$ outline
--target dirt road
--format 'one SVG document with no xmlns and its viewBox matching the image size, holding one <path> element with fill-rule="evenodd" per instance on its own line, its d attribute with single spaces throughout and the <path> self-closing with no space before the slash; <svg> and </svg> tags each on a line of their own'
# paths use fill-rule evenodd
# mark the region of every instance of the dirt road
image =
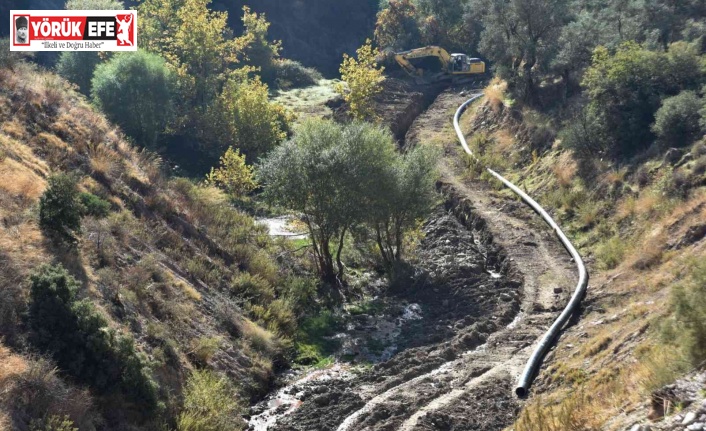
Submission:
<svg viewBox="0 0 706 431">
<path fill-rule="evenodd" d="M 280 420 L 272 429 L 305 431 L 324 430 L 352 431 L 373 430 L 500 430 L 512 423 L 519 409 L 519 401 L 513 396 L 513 386 L 536 340 L 549 326 L 565 303 L 575 278 L 569 257 L 538 217 L 518 201 L 495 196 L 491 188 L 481 182 L 463 181 L 463 162 L 458 158 L 457 143 L 451 125 L 453 110 L 467 98 L 447 90 L 415 122 L 407 134 L 407 145 L 435 145 L 444 148 L 445 155 L 440 164 L 442 179 L 439 187 L 446 200 L 424 227 L 426 237 L 420 248 L 417 271 L 407 284 L 396 288 L 393 294 L 420 304 L 424 317 L 407 329 L 404 350 L 388 360 L 352 378 L 314 383 L 300 388 L 304 393 L 302 405 L 290 415 Z"/>
</svg>

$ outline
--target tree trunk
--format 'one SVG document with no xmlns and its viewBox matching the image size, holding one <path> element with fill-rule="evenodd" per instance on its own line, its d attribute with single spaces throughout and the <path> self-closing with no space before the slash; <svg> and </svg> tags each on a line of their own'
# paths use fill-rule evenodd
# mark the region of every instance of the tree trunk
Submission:
<svg viewBox="0 0 706 431">
<path fill-rule="evenodd" d="M 341 259 L 341 254 L 344 240 L 347 229 L 348 228 L 344 227 L 341 233 L 338 246 L 338 249 L 336 253 L 336 261 L 338 268 L 338 272 L 337 276 L 340 283 L 343 277 L 344 268 Z"/>
</svg>

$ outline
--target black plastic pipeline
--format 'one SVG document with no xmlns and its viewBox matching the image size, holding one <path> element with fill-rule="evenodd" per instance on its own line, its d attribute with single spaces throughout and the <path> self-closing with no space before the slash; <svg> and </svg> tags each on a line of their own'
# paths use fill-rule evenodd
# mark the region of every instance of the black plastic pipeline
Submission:
<svg viewBox="0 0 706 431">
<path fill-rule="evenodd" d="M 486 171 L 492 175 L 513 191 L 535 211 L 539 214 L 552 229 L 572 257 L 578 269 L 579 277 L 576 288 L 570 300 L 563 311 L 544 335 L 529 359 L 515 389 L 517 397 L 525 397 L 544 356 L 563 327 L 577 308 L 586 290 L 588 281 L 588 274 L 582 259 L 579 254 L 561 229 L 551 217 L 538 203 L 512 183 L 490 168 L 485 167 Z M 459 107 L 454 117 L 454 127 L 465 152 L 478 160 L 468 146 L 459 124 L 460 117 L 471 103 L 483 95 L 476 94 Z"/>
</svg>

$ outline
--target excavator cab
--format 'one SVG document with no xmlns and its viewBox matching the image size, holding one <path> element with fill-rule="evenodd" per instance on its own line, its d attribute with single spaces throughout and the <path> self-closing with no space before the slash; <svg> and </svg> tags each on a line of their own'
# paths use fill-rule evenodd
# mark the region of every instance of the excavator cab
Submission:
<svg viewBox="0 0 706 431">
<path fill-rule="evenodd" d="M 453 74 L 481 74 L 485 72 L 485 65 L 483 61 L 478 58 L 473 58 L 461 53 L 451 54 L 451 59 L 449 67 L 449 72 Z"/>
</svg>

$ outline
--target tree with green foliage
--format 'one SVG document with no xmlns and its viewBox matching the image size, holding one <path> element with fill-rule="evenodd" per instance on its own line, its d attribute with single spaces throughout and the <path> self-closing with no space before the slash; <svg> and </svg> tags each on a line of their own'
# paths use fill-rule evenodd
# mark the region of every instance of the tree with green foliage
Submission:
<svg viewBox="0 0 706 431">
<path fill-rule="evenodd" d="M 56 66 L 56 73 L 77 86 L 79 91 L 88 97 L 90 95 L 92 78 L 96 67 L 102 62 L 98 52 L 63 51 L 59 56 Z"/>
<path fill-rule="evenodd" d="M 238 400 L 238 396 L 234 387 L 227 377 L 219 375 L 212 371 L 206 370 L 194 370 L 188 379 L 184 393 L 183 408 L 177 419 L 177 431 L 229 431 L 235 429 L 239 429 L 245 425 L 241 417 L 242 407 Z"/>
<path fill-rule="evenodd" d="M 261 164 L 257 172 L 258 181 L 265 186 L 265 195 L 270 201 L 304 214 L 321 278 L 325 281 L 334 284 L 340 284 L 344 270 L 341 257 L 344 238 L 353 224 L 363 222 L 369 213 L 369 203 L 373 192 L 379 188 L 379 182 L 386 174 L 386 167 L 392 164 L 394 159 L 394 142 L 388 130 L 365 123 L 353 123 L 343 127 L 327 120 L 306 120 L 297 130 L 293 138 L 274 150 Z"/>
<path fill-rule="evenodd" d="M 372 47 L 372 42 L 369 38 L 357 51 L 357 59 L 344 53 L 344 59 L 340 68 L 341 78 L 345 85 L 341 84 L 336 85 L 336 91 L 343 96 L 349 106 L 352 116 L 359 120 L 370 120 L 376 117 L 373 104 L 374 97 L 382 91 L 382 83 L 385 78 L 383 74 L 385 68 L 377 65 L 376 57 L 377 51 Z"/>
<path fill-rule="evenodd" d="M 254 12 L 247 6 L 243 6 L 243 24 L 245 28 L 243 35 L 237 38 L 236 41 L 240 53 L 244 56 L 246 64 L 259 68 L 261 79 L 265 82 L 270 83 L 274 82 L 276 70 L 276 62 L 279 58 L 281 49 L 281 41 L 270 42 L 268 39 L 268 31 L 270 24 L 266 19 L 265 15 Z"/>
<path fill-rule="evenodd" d="M 94 102 L 106 115 L 110 120 L 120 125 L 124 132 L 135 140 L 137 144 L 147 147 L 154 147 L 172 118 L 175 83 L 173 74 L 166 66 L 164 60 L 158 55 L 139 50 L 136 52 L 120 53 L 96 69 L 92 83 L 92 97 Z"/>
<path fill-rule="evenodd" d="M 88 299 L 78 300 L 79 283 L 60 265 L 44 265 L 31 275 L 29 320 L 32 331 L 31 340 L 37 347 L 51 354 L 61 369 L 67 372 L 79 381 L 88 384 L 100 393 L 122 392 L 135 406 L 139 406 L 148 415 L 158 408 L 157 387 L 150 375 L 146 359 L 136 351 L 132 338 L 120 335 L 108 325 L 106 318 L 98 312 Z"/>
<path fill-rule="evenodd" d="M 230 194 L 237 197 L 243 196 L 253 190 L 256 186 L 253 175 L 253 166 L 248 166 L 245 162 L 245 155 L 241 155 L 239 150 L 229 147 L 225 154 L 220 159 L 219 167 L 216 169 L 212 168 L 210 172 L 207 176 L 206 182 L 213 185 L 224 188 Z"/>
<path fill-rule="evenodd" d="M 399 156 L 392 163 L 387 166 L 387 174 L 381 177 L 375 194 L 371 196 L 370 208 L 368 221 L 375 233 L 375 240 L 384 262 L 388 268 L 392 268 L 403 259 L 403 247 L 405 235 L 414 226 L 418 219 L 425 217 L 428 213 L 435 199 L 436 163 L 436 155 L 426 147 L 418 147 L 403 156 Z"/>
<path fill-rule="evenodd" d="M 179 115 L 177 129 L 200 128 L 203 114 L 220 92 L 222 87 L 230 76 L 231 69 L 238 61 L 238 46 L 227 24 L 227 13 L 210 11 L 208 6 L 212 0 L 145 0 L 139 7 L 140 19 L 138 23 L 141 36 L 145 42 L 145 49 L 157 53 L 166 59 L 169 66 L 176 74 L 178 86 L 178 107 Z"/>
<path fill-rule="evenodd" d="M 253 161 L 286 137 L 293 116 L 281 106 L 268 102 L 268 88 L 258 79 L 249 77 L 255 66 L 265 69 L 272 67 L 279 54 L 279 43 L 267 42 L 268 23 L 263 15 L 256 14 L 245 8 L 243 17 L 246 33 L 235 39 L 227 24 L 227 13 L 209 11 L 210 0 L 146 0 L 138 8 L 141 14 L 140 27 L 147 49 L 160 53 L 175 72 L 178 86 L 177 116 L 171 127 L 173 133 L 194 138 L 202 151 L 214 159 L 221 155 L 230 147 L 238 148 Z M 253 65 L 237 66 L 246 62 Z"/>
<path fill-rule="evenodd" d="M 661 106 L 657 111 L 655 115 L 655 121 L 652 128 L 662 146 L 685 146 L 691 144 L 696 137 L 700 134 L 702 130 L 699 121 L 700 117 L 699 112 L 705 105 L 704 101 L 700 98 L 692 91 L 683 91 L 677 95 L 664 99 Z"/>
<path fill-rule="evenodd" d="M 79 201 L 79 194 L 75 177 L 65 174 L 57 174 L 48 178 L 48 187 L 40 198 L 39 207 L 39 224 L 41 228 L 59 240 L 71 244 L 75 243 L 77 234 L 81 231 L 81 205 Z"/>
<path fill-rule="evenodd" d="M 417 11 L 414 3 L 410 0 L 391 0 L 386 8 L 380 11 L 377 16 L 377 20 L 375 30 L 375 42 L 383 49 L 390 49 L 394 51 L 398 51 L 416 48 L 421 44 L 421 36 L 418 22 L 417 21 Z"/>
<path fill-rule="evenodd" d="M 607 48 L 599 47 L 595 50 L 591 66 L 585 72 L 582 83 L 590 102 L 587 107 L 588 113 L 601 130 L 606 139 L 605 146 L 612 156 L 629 156 L 649 146 L 655 139 L 650 127 L 664 97 L 677 94 L 682 90 L 696 89 L 704 79 L 704 70 L 697 51 L 684 43 L 672 44 L 668 52 L 651 51 L 631 42 L 621 45 L 615 53 L 611 54 Z"/>
<path fill-rule="evenodd" d="M 220 155 L 229 147 L 238 148 L 252 160 L 256 160 L 287 138 L 290 131 L 290 125 L 294 118 L 293 114 L 281 105 L 268 101 L 268 87 L 257 78 L 237 77 L 233 76 L 225 85 L 221 93 L 207 111 L 206 118 L 212 126 L 208 131 L 209 135 L 205 136 L 210 152 L 218 151 Z"/>
<path fill-rule="evenodd" d="M 507 79 L 523 100 L 530 102 L 536 102 L 537 75 L 539 71 L 547 70 L 556 52 L 556 48 L 561 29 L 567 21 L 567 1 L 561 0 L 473 0 L 472 7 L 484 24 L 480 42 L 480 50 L 492 60 L 501 76 Z"/>
</svg>

